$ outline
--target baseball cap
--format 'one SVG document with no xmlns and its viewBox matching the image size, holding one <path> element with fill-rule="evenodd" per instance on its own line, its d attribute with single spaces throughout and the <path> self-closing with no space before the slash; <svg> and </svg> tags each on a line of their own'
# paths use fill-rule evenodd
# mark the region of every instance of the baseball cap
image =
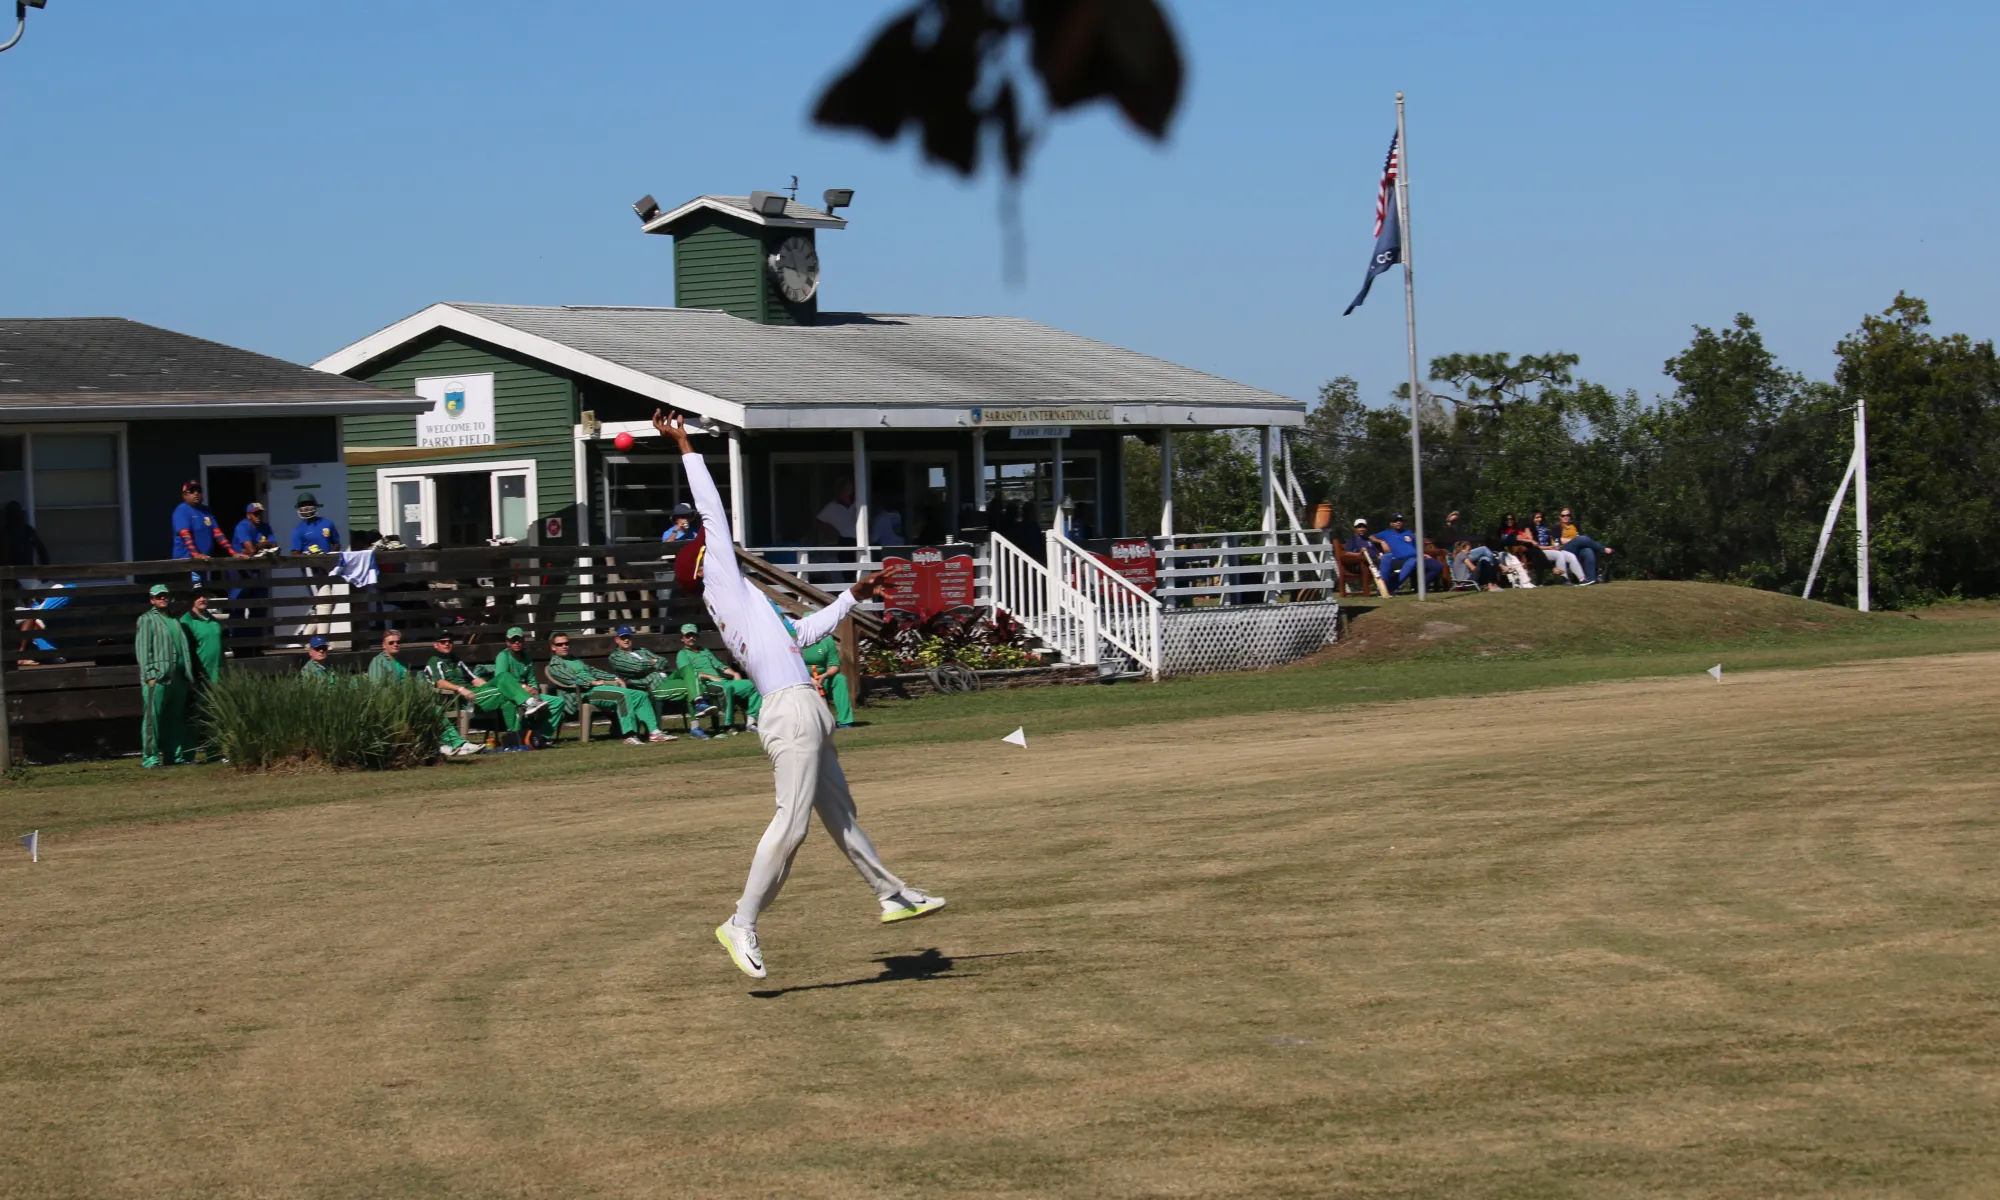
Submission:
<svg viewBox="0 0 2000 1200">
<path fill-rule="evenodd" d="M 509 627 L 505 632 L 505 639 L 510 641 L 525 638 L 525 632 L 523 628 L 518 626 Z"/>
<path fill-rule="evenodd" d="M 674 568 L 675 580 L 678 590 L 684 594 L 694 594 L 702 588 L 702 581 L 695 576 L 706 550 L 706 530 L 684 543 L 676 556 Z"/>
<path fill-rule="evenodd" d="M 1368 523 L 1365 519 L 1358 518 L 1352 523 L 1356 527 L 1366 527 Z"/>
<path fill-rule="evenodd" d="M 261 503 L 253 500 L 246 505 L 245 512 L 260 512 L 265 511 L 265 506 Z"/>
<path fill-rule="evenodd" d="M 614 636 L 619 637 L 631 637 L 634 631 L 632 627 L 628 625 L 619 625 L 614 631 Z"/>
<path fill-rule="evenodd" d="M 690 503 L 682 502 L 675 505 L 672 511 L 672 516 L 676 518 L 686 516 L 691 516 L 695 515 L 696 510 Z"/>
<path fill-rule="evenodd" d="M 148 593 L 149 596 L 161 596 L 170 594 L 170 588 L 165 583 L 156 583 L 149 588 Z"/>
<path fill-rule="evenodd" d="M 455 633 L 451 628 L 447 627 L 438 629 L 434 635 L 433 641 L 455 641 Z"/>
<path fill-rule="evenodd" d="M 319 650 L 327 648 L 328 644 L 327 639 L 322 636 L 315 635 L 308 640 L 307 645 L 309 649 Z"/>
<path fill-rule="evenodd" d="M 698 634 L 699 630 L 697 625 L 693 623 L 686 623 L 680 626 L 679 632 L 683 634 Z"/>
<path fill-rule="evenodd" d="M 200 481 L 192 479 L 183 483 L 181 490 L 184 492 L 189 491 L 200 491 L 204 490 Z"/>
<path fill-rule="evenodd" d="M 297 507 L 303 507 L 310 506 L 317 507 L 318 503 L 315 495 L 311 493 L 303 493 L 297 499 Z"/>
<path fill-rule="evenodd" d="M 1393 515 L 1390 519 L 1393 522 L 1398 522 L 1406 520 L 1403 514 L 1398 513 Z"/>
</svg>

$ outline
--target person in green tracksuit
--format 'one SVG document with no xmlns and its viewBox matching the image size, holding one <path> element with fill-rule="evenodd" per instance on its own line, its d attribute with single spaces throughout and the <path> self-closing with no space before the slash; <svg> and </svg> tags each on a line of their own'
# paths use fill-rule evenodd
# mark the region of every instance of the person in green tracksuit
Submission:
<svg viewBox="0 0 2000 1200">
<path fill-rule="evenodd" d="M 397 658 L 403 636 L 397 631 L 391 630 L 384 633 L 380 652 L 370 663 L 366 676 L 376 685 L 399 683 L 408 679 L 411 673 Z M 480 753 L 484 748 L 464 740 L 453 720 L 443 716 L 440 722 L 439 741 L 439 754 L 447 756 Z"/>
<path fill-rule="evenodd" d="M 722 696 L 722 719 L 725 729 L 733 726 L 735 709 L 740 702 L 747 711 L 747 728 L 755 730 L 761 707 L 761 697 L 754 683 L 742 676 L 738 671 L 723 664 L 715 653 L 701 647 L 698 641 L 698 627 L 691 622 L 680 626 L 681 649 L 677 652 L 675 661 L 676 671 L 684 676 L 691 673 L 702 682 L 705 691 Z"/>
<path fill-rule="evenodd" d="M 499 689 L 506 703 L 502 714 L 510 729 L 518 729 L 524 721 L 530 732 L 551 741 L 568 711 L 566 697 L 544 695 L 536 682 L 531 658 L 525 648 L 525 631 L 516 625 L 505 632 L 505 647 L 497 656 L 488 674 L 490 681 Z"/>
<path fill-rule="evenodd" d="M 504 682 L 474 671 L 458 659 L 454 651 L 455 637 L 450 629 L 442 629 L 433 640 L 434 654 L 424 667 L 424 675 L 440 693 L 459 696 L 477 712 L 500 712 L 505 729 L 517 735 L 521 732 L 524 718 L 533 723 L 523 744 L 543 749 L 552 738 L 561 714 L 560 707 L 552 712 L 547 701 L 528 695 L 512 674 Z"/>
<path fill-rule="evenodd" d="M 441 695 L 455 695 L 479 712 L 500 711 L 507 728 L 515 732 L 519 727 L 519 710 L 503 696 L 500 689 L 470 669 L 457 658 L 454 650 L 455 636 L 450 629 L 442 629 L 433 639 L 433 654 L 423 669 L 423 675 Z"/>
<path fill-rule="evenodd" d="M 135 649 L 142 686 L 142 767 L 153 768 L 190 763 L 193 756 L 187 741 L 187 702 L 192 679 L 192 666 L 186 631 L 167 612 L 171 594 L 166 584 L 155 584 L 148 590 L 149 609 L 137 619 Z"/>
<path fill-rule="evenodd" d="M 802 656 L 813 675 L 820 683 L 833 707 L 837 728 L 851 728 L 855 722 L 847 676 L 840 671 L 840 658 L 836 637 L 830 634 L 804 649 Z"/>
<path fill-rule="evenodd" d="M 702 684 L 694 672 L 681 670 L 668 658 L 636 645 L 631 626 L 620 625 L 614 631 L 613 648 L 607 659 L 608 668 L 628 686 L 646 690 L 653 701 L 656 712 L 664 711 L 667 704 L 688 704 L 691 717 L 688 726 L 690 734 L 700 740 L 711 736 L 694 722 L 702 717 L 714 715 L 714 707 L 703 698 Z"/>
<path fill-rule="evenodd" d="M 337 676 L 327 664 L 329 649 L 327 640 L 321 636 L 315 635 L 307 641 L 307 660 L 300 670 L 300 676 L 306 679 L 321 682 L 333 681 Z"/>
<path fill-rule="evenodd" d="M 210 596 L 205 588 L 197 587 L 192 594 L 191 608 L 178 619 L 189 644 L 192 671 L 187 706 L 192 724 L 197 723 L 202 710 L 201 699 L 204 690 L 220 676 L 222 668 L 224 628 L 209 607 Z M 200 748 L 211 761 L 220 756 L 211 735 L 204 727 L 199 738 Z"/>
<path fill-rule="evenodd" d="M 660 730 L 650 696 L 646 691 L 623 686 L 619 676 L 593 667 L 582 661 L 570 657 L 570 641 L 568 635 L 556 633 L 549 642 L 553 656 L 546 668 L 550 682 L 558 687 L 578 690 L 583 702 L 614 711 L 627 744 L 642 744 L 641 734 L 648 743 L 677 740 Z"/>
</svg>

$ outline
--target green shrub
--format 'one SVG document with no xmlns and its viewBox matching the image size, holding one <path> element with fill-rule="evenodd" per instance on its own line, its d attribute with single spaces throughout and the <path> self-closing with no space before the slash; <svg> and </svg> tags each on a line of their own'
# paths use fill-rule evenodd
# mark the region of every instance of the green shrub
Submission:
<svg viewBox="0 0 2000 1200">
<path fill-rule="evenodd" d="M 437 692 L 418 677 L 395 683 L 376 683 L 359 674 L 315 681 L 296 675 L 273 676 L 228 671 L 204 691 L 199 719 L 206 723 L 221 754 L 242 771 L 292 768 L 351 769 L 396 769 L 423 765 L 436 757 L 444 716 Z"/>
</svg>

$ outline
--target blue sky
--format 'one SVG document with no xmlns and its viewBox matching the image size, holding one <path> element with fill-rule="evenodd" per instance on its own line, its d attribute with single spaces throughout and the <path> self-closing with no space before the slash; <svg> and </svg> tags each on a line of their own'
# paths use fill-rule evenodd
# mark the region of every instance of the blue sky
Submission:
<svg viewBox="0 0 2000 1200">
<path fill-rule="evenodd" d="M 1824 377 L 1837 339 L 1903 288 L 1930 301 L 1940 327 L 1990 337 L 1996 326 L 1992 49 L 2000 9 L 1967 3 L 1525 4 L 1168 0 L 1190 60 L 1191 86 L 1169 143 L 1142 143 L 1103 108 L 1060 120 L 1022 192 L 1027 279 L 1004 279 L 996 180 L 966 183 L 919 165 L 914 150 L 813 130 L 805 118 L 815 95 L 896 4 L 455 1 L 326 3 L 53 0 L 0 62 L 0 315 L 124 315 L 307 362 L 433 301 L 671 304 L 671 245 L 639 234 L 630 201 L 782 186 L 796 173 L 807 198 L 832 185 L 858 189 L 850 229 L 820 239 L 829 308 L 1022 315 L 1298 397 L 1349 373 L 1379 402 L 1404 370 L 1400 286 L 1378 287 L 1368 306 L 1343 320 L 1369 251 L 1374 193 L 1399 87 L 1409 94 L 1421 350 L 1572 351 L 1589 377 L 1650 396 L 1690 328 L 1750 311 L 1786 364 Z"/>
</svg>

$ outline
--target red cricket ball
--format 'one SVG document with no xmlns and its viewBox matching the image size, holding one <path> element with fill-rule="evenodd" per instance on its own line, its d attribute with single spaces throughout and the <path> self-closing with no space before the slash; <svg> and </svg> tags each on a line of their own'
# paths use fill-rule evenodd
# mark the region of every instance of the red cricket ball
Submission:
<svg viewBox="0 0 2000 1200">
<path fill-rule="evenodd" d="M 631 432 L 619 432 L 614 439 L 614 444 L 619 451 L 629 450 L 633 445 L 635 440 Z"/>
</svg>

